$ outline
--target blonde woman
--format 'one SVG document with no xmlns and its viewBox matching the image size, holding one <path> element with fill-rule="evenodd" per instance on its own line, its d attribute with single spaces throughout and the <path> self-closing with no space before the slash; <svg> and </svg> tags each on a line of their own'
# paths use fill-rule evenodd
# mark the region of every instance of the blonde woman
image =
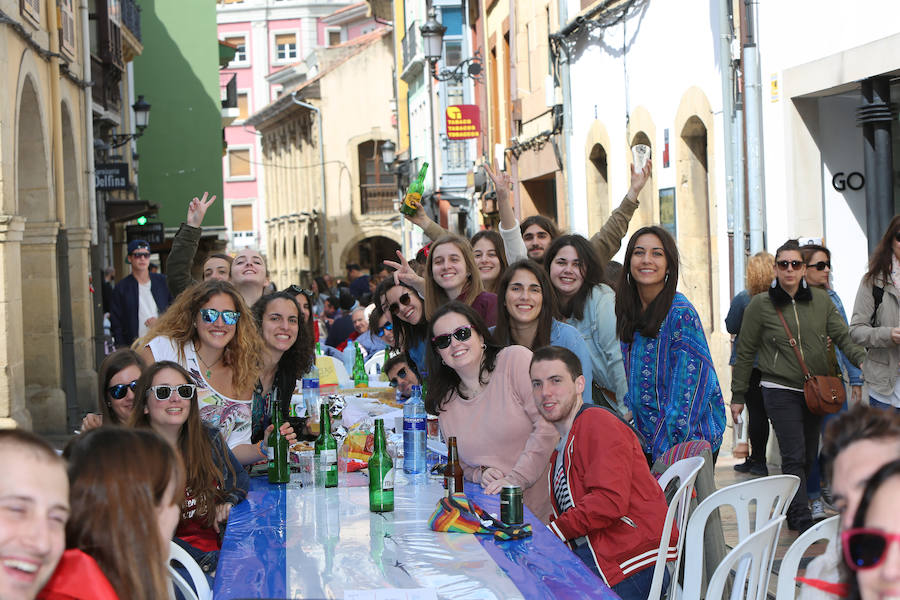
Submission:
<svg viewBox="0 0 900 600">
<path fill-rule="evenodd" d="M 750 378 L 748 390 L 745 396 L 749 418 L 748 431 L 751 453 L 743 463 L 734 465 L 734 471 L 764 476 L 768 475 L 766 452 L 769 435 L 768 416 L 763 402 L 760 384 L 761 372 L 754 366 Z M 731 355 L 729 365 L 734 366 L 736 358 L 736 349 L 744 311 L 749 304 L 752 297 L 767 290 L 771 283 L 775 260 L 770 253 L 763 251 L 751 256 L 746 265 L 746 289 L 737 294 L 732 301 L 725 321 L 727 331 L 733 335 Z"/>
<path fill-rule="evenodd" d="M 244 466 L 267 458 L 257 446 L 251 444 L 253 390 L 259 375 L 263 343 L 252 315 L 242 296 L 231 283 L 210 279 L 185 290 L 161 317 L 147 335 L 138 342 L 138 350 L 149 364 L 166 360 L 175 362 L 187 370 L 196 386 L 201 418 L 205 423 L 218 429 L 234 454 Z"/>
</svg>

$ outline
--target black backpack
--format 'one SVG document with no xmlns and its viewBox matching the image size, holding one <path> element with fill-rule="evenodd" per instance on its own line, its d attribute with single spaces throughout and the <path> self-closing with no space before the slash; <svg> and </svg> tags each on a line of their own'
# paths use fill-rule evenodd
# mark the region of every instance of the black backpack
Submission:
<svg viewBox="0 0 900 600">
<path fill-rule="evenodd" d="M 872 315 L 870 321 L 870 325 L 875 328 L 877 319 L 876 318 L 877 311 L 879 307 L 882 302 L 884 294 L 884 288 L 873 285 L 872 292 L 874 303 L 874 307 Z"/>
</svg>

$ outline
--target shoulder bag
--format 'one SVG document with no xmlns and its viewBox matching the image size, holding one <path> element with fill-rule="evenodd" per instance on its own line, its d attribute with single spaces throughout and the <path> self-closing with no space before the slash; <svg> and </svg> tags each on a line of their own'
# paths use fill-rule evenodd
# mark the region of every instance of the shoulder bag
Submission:
<svg viewBox="0 0 900 600">
<path fill-rule="evenodd" d="M 799 361 L 804 378 L 804 396 L 807 407 L 813 414 L 821 416 L 838 412 L 843 407 L 845 400 L 845 388 L 841 378 L 833 376 L 813 375 L 809 372 L 798 346 L 796 339 L 794 338 L 780 309 L 776 307 L 775 310 L 787 334 L 790 345 Z"/>
</svg>

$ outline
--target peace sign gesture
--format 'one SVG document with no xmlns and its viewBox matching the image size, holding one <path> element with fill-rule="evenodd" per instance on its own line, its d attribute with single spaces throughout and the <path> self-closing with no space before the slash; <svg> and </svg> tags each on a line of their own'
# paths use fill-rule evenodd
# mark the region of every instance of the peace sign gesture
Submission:
<svg viewBox="0 0 900 600">
<path fill-rule="evenodd" d="M 509 198 L 510 191 L 514 183 L 512 178 L 507 171 L 501 171 L 499 163 L 500 157 L 496 157 L 497 163 L 496 170 L 486 163 L 483 165 L 485 171 L 493 183 L 496 191 L 496 196 L 497 206 L 501 221 L 500 222 L 501 227 L 508 230 L 517 227 L 517 221 L 511 204 Z"/>
<path fill-rule="evenodd" d="M 422 295 L 424 292 L 424 279 L 416 274 L 414 270 L 409 265 L 408 261 L 398 249 L 396 253 L 401 262 L 385 260 L 383 264 L 395 269 L 393 276 L 396 284 L 402 283 L 411 286 Z"/>
<path fill-rule="evenodd" d="M 204 192 L 202 198 L 194 197 L 189 205 L 186 222 L 189 226 L 201 228 L 203 220 L 208 208 L 216 199 L 215 195 L 209 196 L 209 192 Z"/>
</svg>

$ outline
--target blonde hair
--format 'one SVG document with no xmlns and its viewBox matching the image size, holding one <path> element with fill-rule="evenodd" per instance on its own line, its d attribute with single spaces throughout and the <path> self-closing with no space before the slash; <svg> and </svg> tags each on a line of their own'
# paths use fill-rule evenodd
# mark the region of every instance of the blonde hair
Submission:
<svg viewBox="0 0 900 600">
<path fill-rule="evenodd" d="M 156 337 L 162 336 L 170 338 L 177 343 L 179 362 L 184 364 L 185 360 L 184 348 L 187 343 L 198 341 L 196 319 L 202 306 L 213 296 L 224 294 L 232 299 L 236 311 L 241 314 L 235 326 L 235 335 L 226 347 L 222 363 L 232 368 L 232 382 L 234 389 L 243 393 L 252 390 L 259 375 L 263 343 L 251 311 L 241 295 L 231 283 L 217 280 L 209 280 L 194 285 L 181 293 L 143 338 L 135 342 L 133 348 L 138 349 L 143 347 Z"/>
<path fill-rule="evenodd" d="M 746 270 L 746 289 L 751 296 L 764 292 L 770 285 L 773 278 L 773 272 L 775 261 L 775 257 L 766 251 L 762 251 L 755 254 L 748 259 Z"/>
<path fill-rule="evenodd" d="M 430 245 L 424 276 L 425 282 L 425 309 L 426 317 L 430 320 L 435 312 L 443 305 L 458 298 L 449 298 L 443 288 L 438 285 L 434 278 L 433 271 L 433 259 L 436 249 L 443 244 L 453 243 L 460 251 L 466 264 L 467 274 L 467 281 L 463 288 L 462 294 L 459 300 L 465 304 L 470 306 L 477 296 L 485 290 L 478 270 L 476 266 L 472 247 L 468 240 L 454 234 L 448 234 L 439 238 Z"/>
</svg>

